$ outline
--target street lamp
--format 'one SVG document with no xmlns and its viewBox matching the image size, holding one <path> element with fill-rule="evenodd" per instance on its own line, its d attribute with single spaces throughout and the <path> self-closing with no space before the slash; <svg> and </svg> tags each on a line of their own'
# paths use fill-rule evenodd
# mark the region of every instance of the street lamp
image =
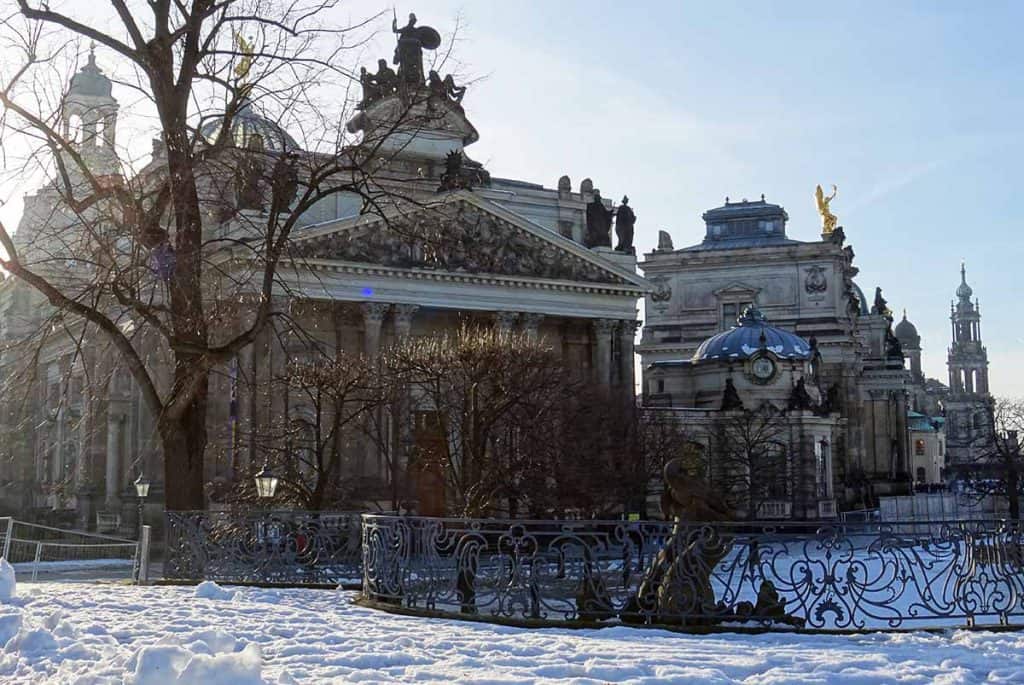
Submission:
<svg viewBox="0 0 1024 685">
<path fill-rule="evenodd" d="M 134 481 L 134 485 L 138 499 L 139 516 L 138 514 L 139 524 L 139 537 L 141 541 L 144 520 L 144 501 L 148 495 L 150 487 L 150 483 L 140 471 L 139 477 Z"/>
<path fill-rule="evenodd" d="M 275 494 L 279 481 L 278 477 L 271 472 L 269 465 L 265 463 L 261 471 L 256 474 L 255 481 L 258 495 L 261 499 L 266 500 L 273 498 Z"/>
</svg>

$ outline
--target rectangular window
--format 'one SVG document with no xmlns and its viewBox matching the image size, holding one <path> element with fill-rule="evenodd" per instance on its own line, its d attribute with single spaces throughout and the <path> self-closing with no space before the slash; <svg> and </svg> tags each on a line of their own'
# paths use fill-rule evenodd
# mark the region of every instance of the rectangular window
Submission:
<svg viewBox="0 0 1024 685">
<path fill-rule="evenodd" d="M 723 330 L 727 330 L 736 325 L 736 320 L 738 315 L 736 303 L 724 303 L 722 306 L 722 319 L 721 326 Z"/>
<path fill-rule="evenodd" d="M 822 440 L 815 443 L 815 450 L 817 495 L 820 499 L 829 497 L 830 488 L 829 475 L 829 470 L 830 450 L 829 445 L 826 441 Z"/>
<path fill-rule="evenodd" d="M 925 441 L 922 439 L 916 439 L 915 442 L 915 455 L 920 456 L 924 456 L 926 452 L 925 449 Z"/>
</svg>

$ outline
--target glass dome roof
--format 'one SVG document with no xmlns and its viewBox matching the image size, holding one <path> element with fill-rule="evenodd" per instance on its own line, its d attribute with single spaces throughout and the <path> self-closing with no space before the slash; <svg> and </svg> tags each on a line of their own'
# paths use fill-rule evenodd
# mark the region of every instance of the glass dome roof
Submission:
<svg viewBox="0 0 1024 685">
<path fill-rule="evenodd" d="M 287 152 L 300 150 L 300 146 L 291 135 L 275 122 L 270 120 L 258 112 L 256 107 L 251 101 L 245 101 L 232 119 L 231 130 L 234 145 L 240 148 L 248 148 L 253 144 L 260 145 L 261 149 L 271 152 Z M 223 116 L 219 116 L 203 124 L 200 128 L 200 133 L 205 141 L 212 144 L 219 136 L 223 123 Z"/>
<path fill-rule="evenodd" d="M 709 360 L 740 360 L 747 359 L 763 349 L 783 359 L 811 359 L 811 348 L 809 342 L 795 334 L 769 325 L 764 315 L 754 306 L 749 306 L 738 319 L 737 326 L 709 338 L 700 345 L 691 361 L 698 362 Z"/>
</svg>

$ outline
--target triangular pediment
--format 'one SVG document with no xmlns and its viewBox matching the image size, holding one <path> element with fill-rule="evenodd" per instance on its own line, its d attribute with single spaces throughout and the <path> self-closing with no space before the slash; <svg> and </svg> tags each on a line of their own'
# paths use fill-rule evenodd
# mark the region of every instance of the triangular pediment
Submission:
<svg viewBox="0 0 1024 685">
<path fill-rule="evenodd" d="M 747 296 L 754 297 L 760 292 L 761 288 L 740 282 L 733 282 L 728 285 L 713 291 L 714 295 L 719 298 L 733 296 Z"/>
<path fill-rule="evenodd" d="M 500 276 L 526 280 L 539 280 L 620 286 L 647 290 L 651 287 L 642 277 L 606 260 L 584 247 L 469 191 L 457 191 L 440 197 L 437 201 L 383 216 L 362 216 L 293 237 L 290 255 L 294 258 L 318 262 L 323 260 L 376 266 L 402 270 Z"/>
</svg>

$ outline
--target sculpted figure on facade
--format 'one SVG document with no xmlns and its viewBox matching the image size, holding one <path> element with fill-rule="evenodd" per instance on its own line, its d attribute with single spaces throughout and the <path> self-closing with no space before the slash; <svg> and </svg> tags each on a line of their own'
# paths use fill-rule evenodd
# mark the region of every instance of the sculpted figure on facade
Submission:
<svg viewBox="0 0 1024 685">
<path fill-rule="evenodd" d="M 361 68 L 360 81 L 363 89 L 362 108 L 377 100 L 392 94 L 397 88 L 398 77 L 395 71 L 390 68 L 385 59 L 378 59 L 378 71 L 374 74 L 370 74 L 365 68 Z"/>
<path fill-rule="evenodd" d="M 732 379 L 726 377 L 721 406 L 721 411 L 741 410 L 745 408 Z"/>
<path fill-rule="evenodd" d="M 628 196 L 624 196 L 615 216 L 615 230 L 618 242 L 614 250 L 631 254 L 636 253 L 633 244 L 636 215 L 628 205 L 629 200 Z"/>
<path fill-rule="evenodd" d="M 479 273 L 589 282 L 622 283 L 620 278 L 581 258 L 570 254 L 534 235 L 505 223 L 473 206 L 462 203 L 428 213 L 393 221 L 391 226 L 341 232 L 295 243 L 290 251 L 293 257 L 322 258 L 406 268 L 429 268 L 455 272 Z"/>
<path fill-rule="evenodd" d="M 422 53 L 424 49 L 433 50 L 440 46 L 440 37 L 436 30 L 430 27 L 416 25 L 417 19 L 415 13 L 410 13 L 407 25 L 400 28 L 397 23 L 397 16 L 393 20 L 392 30 L 398 37 L 393 63 L 398 65 L 398 76 L 400 83 L 418 86 L 424 84 L 424 77 Z"/>
<path fill-rule="evenodd" d="M 836 197 L 837 191 L 837 187 L 833 185 L 833 192 L 830 196 L 826 197 L 820 184 L 816 186 L 815 195 L 816 206 L 822 220 L 823 234 L 832 234 L 836 228 L 838 219 L 830 210 L 830 203 Z"/>
<path fill-rule="evenodd" d="M 892 313 L 887 304 L 887 300 L 882 295 L 882 291 L 881 287 L 876 287 L 874 302 L 871 311 L 872 314 L 881 315 L 886 317 L 891 321 L 892 317 Z"/>
<path fill-rule="evenodd" d="M 605 207 L 599 190 L 594 189 L 593 198 L 586 208 L 586 223 L 587 229 L 585 245 L 590 248 L 601 246 L 611 247 L 611 240 L 610 236 L 612 223 L 613 211 Z"/>
<path fill-rule="evenodd" d="M 825 267 L 817 266 L 812 266 L 805 269 L 807 276 L 805 280 L 805 291 L 809 294 L 815 294 L 827 292 L 828 283 L 824 275 Z"/>
</svg>

